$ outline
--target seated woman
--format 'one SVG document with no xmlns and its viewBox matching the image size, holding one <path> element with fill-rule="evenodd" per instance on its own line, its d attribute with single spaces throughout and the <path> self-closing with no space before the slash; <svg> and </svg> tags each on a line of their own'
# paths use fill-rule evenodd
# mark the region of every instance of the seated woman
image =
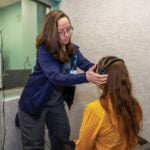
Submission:
<svg viewBox="0 0 150 150">
<path fill-rule="evenodd" d="M 109 56 L 101 59 L 97 66 L 97 71 L 101 74 L 108 74 L 108 82 L 104 85 L 97 88 L 102 92 L 100 98 L 89 103 L 86 107 L 84 111 L 82 122 L 81 126 L 78 140 L 75 141 L 75 150 L 131 150 L 137 144 L 138 136 L 142 119 L 142 111 L 137 99 L 133 96 L 132 91 L 131 83 L 127 69 L 125 63 L 122 59 L 113 56 Z"/>
</svg>

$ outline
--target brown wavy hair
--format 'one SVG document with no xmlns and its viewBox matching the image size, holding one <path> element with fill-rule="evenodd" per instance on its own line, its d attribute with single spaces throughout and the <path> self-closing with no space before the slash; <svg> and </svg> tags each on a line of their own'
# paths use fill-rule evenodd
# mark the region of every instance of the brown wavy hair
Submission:
<svg viewBox="0 0 150 150">
<path fill-rule="evenodd" d="M 66 47 L 66 52 L 64 52 L 63 47 L 59 39 L 58 28 L 58 20 L 61 18 L 66 17 L 68 20 L 71 27 L 71 23 L 69 17 L 63 12 L 59 10 L 53 10 L 47 14 L 44 19 L 41 32 L 38 35 L 36 39 L 36 44 L 37 52 L 38 54 L 38 50 L 41 45 L 45 45 L 45 46 L 49 52 L 51 54 L 55 57 L 60 61 L 64 63 L 64 62 L 68 61 L 69 57 L 71 57 L 74 53 L 73 45 L 71 43 L 71 38 L 67 45 L 65 45 Z"/>
<path fill-rule="evenodd" d="M 117 124 L 116 126 L 120 133 L 120 137 L 122 138 L 123 143 L 122 143 L 125 150 L 129 150 L 137 144 L 138 136 L 139 130 L 140 132 L 140 127 L 142 119 L 142 110 L 137 100 L 132 94 L 132 89 L 131 82 L 130 80 L 128 71 L 124 62 L 122 61 L 113 62 L 110 66 L 106 67 L 105 73 L 109 75 L 108 78 L 108 82 L 102 87 L 102 94 L 100 97 L 100 102 L 106 111 L 109 115 L 112 116 L 111 111 L 110 104 L 109 106 L 109 101 L 110 99 L 112 106 L 112 110 Z M 112 60 L 110 59 L 115 57 L 113 56 L 108 56 L 103 58 L 99 61 L 98 66 L 97 72 L 99 72 L 102 67 L 107 64 Z M 110 116 L 110 120 L 112 119 L 111 118 Z"/>
</svg>

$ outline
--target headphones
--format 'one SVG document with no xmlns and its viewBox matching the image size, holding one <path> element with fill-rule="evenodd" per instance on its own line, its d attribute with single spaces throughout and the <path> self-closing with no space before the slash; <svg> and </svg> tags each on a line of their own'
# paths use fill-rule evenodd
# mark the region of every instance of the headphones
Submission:
<svg viewBox="0 0 150 150">
<path fill-rule="evenodd" d="M 114 56 L 111 56 L 111 57 L 107 59 L 104 63 L 104 66 L 103 64 L 99 71 L 99 74 L 105 74 L 106 69 L 107 69 L 114 63 L 120 61 L 125 62 L 123 60 Z"/>
</svg>

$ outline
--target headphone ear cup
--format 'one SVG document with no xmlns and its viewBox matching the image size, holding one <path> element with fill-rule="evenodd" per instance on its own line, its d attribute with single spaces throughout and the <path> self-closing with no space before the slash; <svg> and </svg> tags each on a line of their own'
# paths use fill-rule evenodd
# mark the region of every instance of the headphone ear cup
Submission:
<svg viewBox="0 0 150 150">
<path fill-rule="evenodd" d="M 109 56 L 106 60 L 105 58 L 103 62 L 104 64 L 103 63 L 99 71 L 99 74 L 105 74 L 105 68 L 109 65 L 108 62 L 108 61 L 112 59 L 116 59 L 118 57 L 113 56 Z"/>
<path fill-rule="evenodd" d="M 99 74 L 105 74 L 104 68 L 102 68 L 99 70 Z"/>
</svg>

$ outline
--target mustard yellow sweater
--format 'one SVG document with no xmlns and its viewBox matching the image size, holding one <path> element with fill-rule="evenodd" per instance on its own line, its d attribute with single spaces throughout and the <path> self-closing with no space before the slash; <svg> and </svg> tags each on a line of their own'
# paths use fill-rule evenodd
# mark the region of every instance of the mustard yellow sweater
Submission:
<svg viewBox="0 0 150 150">
<path fill-rule="evenodd" d="M 121 147 L 121 143 L 119 133 L 115 127 L 110 123 L 109 118 L 104 109 L 101 105 L 99 100 L 95 100 L 86 105 L 83 116 L 78 140 L 76 140 L 76 149 L 74 150 L 125 150 Z"/>
</svg>

